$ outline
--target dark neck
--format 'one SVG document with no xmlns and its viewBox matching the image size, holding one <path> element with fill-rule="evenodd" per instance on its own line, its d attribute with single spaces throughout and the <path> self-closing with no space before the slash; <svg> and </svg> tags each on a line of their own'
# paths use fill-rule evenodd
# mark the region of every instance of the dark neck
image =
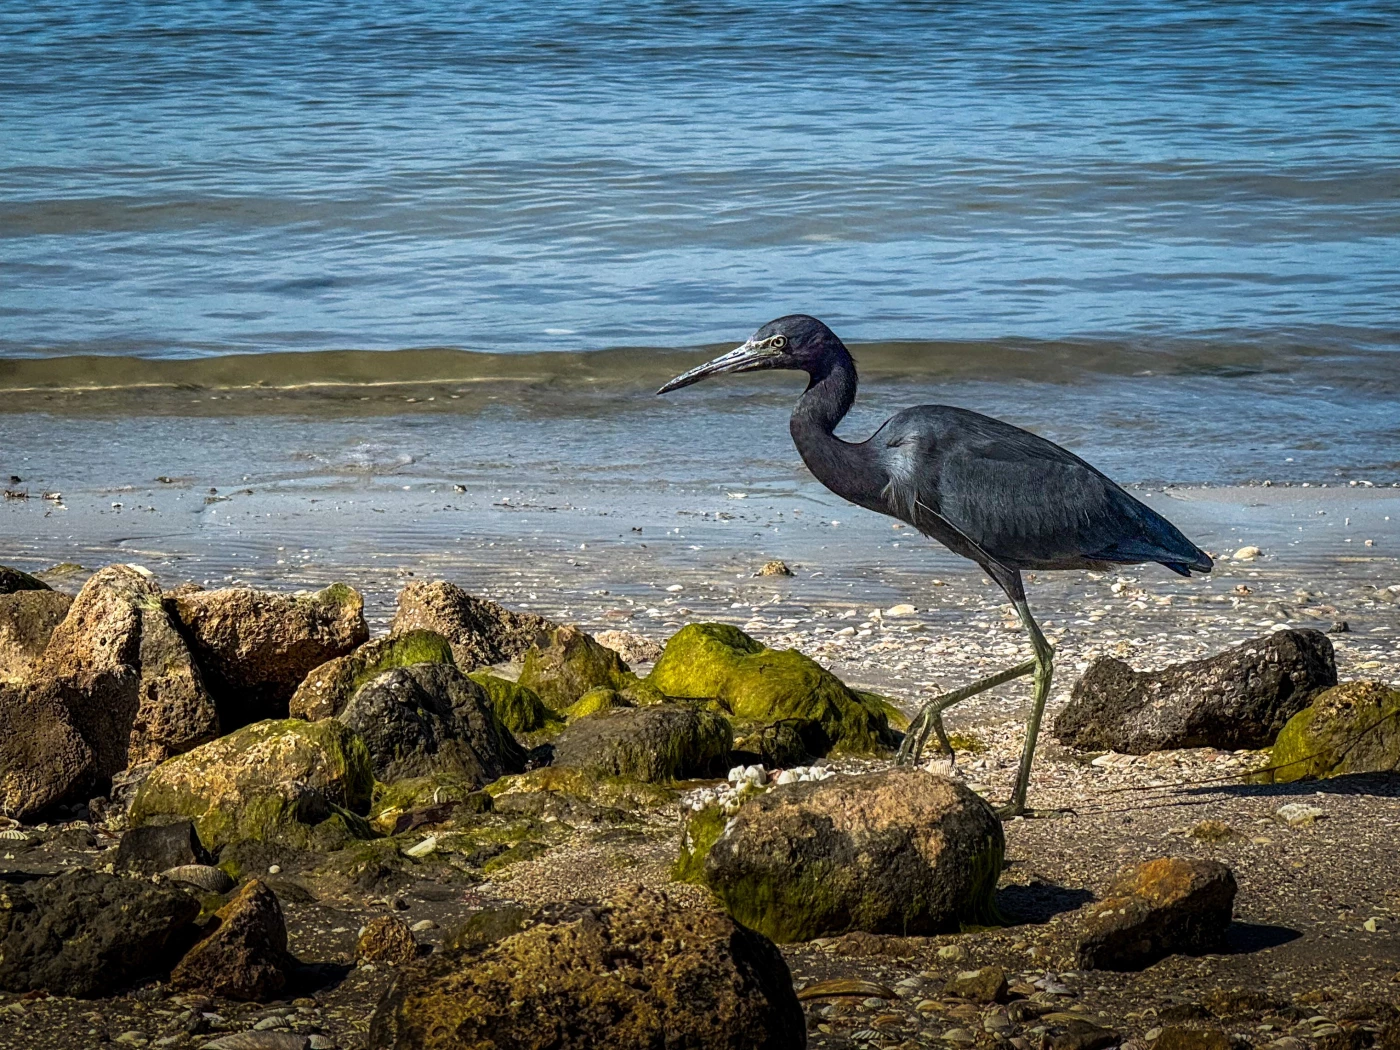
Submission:
<svg viewBox="0 0 1400 1050">
<path fill-rule="evenodd" d="M 881 494 L 887 479 L 865 443 L 849 443 L 835 436 L 833 432 L 855 401 L 857 378 L 854 362 L 843 346 L 840 351 L 810 375 L 810 382 L 794 409 L 790 422 L 790 430 L 797 449 L 814 476 L 833 492 L 857 504 L 879 510 L 884 509 Z"/>
</svg>

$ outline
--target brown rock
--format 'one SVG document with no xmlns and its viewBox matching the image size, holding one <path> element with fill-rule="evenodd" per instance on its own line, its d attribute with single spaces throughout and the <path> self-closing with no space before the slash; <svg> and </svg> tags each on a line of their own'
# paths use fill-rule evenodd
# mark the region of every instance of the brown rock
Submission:
<svg viewBox="0 0 1400 1050">
<path fill-rule="evenodd" d="M 1099 657 L 1073 687 L 1070 702 L 1054 721 L 1055 736 L 1064 744 L 1078 748 L 1107 749 L 1132 755 L 1159 750 L 1210 746 L 1225 749 L 1258 748 L 1271 745 L 1286 723 L 1319 693 L 1337 682 L 1332 644 L 1319 630 L 1281 630 L 1205 659 L 1179 664 L 1155 672 L 1137 672 L 1120 660 Z"/>
<path fill-rule="evenodd" d="M 355 960 L 357 964 L 372 963 L 384 963 L 398 965 L 413 961 L 417 955 L 417 945 L 409 926 L 393 916 L 385 915 L 376 917 L 366 924 L 357 941 L 355 949 Z"/>
<path fill-rule="evenodd" d="M 357 690 L 383 672 L 416 664 L 431 663 L 452 665 L 454 661 L 449 643 L 440 635 L 429 631 L 412 630 L 366 642 L 347 655 L 329 661 L 312 670 L 298 686 L 289 703 L 290 716 L 313 721 L 341 714 Z"/>
<path fill-rule="evenodd" d="M 466 673 L 496 663 L 520 659 L 532 645 L 545 642 L 549 631 L 558 626 L 541 616 L 510 611 L 491 601 L 475 597 L 450 582 L 411 582 L 399 595 L 397 612 L 391 627 L 391 635 L 417 629 L 433 631 L 449 639 L 457 666 Z"/>
<path fill-rule="evenodd" d="M 51 681 L 21 685 L 0 683 L 0 811 L 25 821 L 51 806 L 84 799 L 96 776 L 93 752 L 72 723 L 60 684 Z"/>
<path fill-rule="evenodd" d="M 1218 1029 L 1200 1029 L 1170 1026 L 1162 1029 L 1157 1041 L 1153 1045 L 1155 1050 L 1232 1050 L 1233 1042 L 1226 1033 Z"/>
<path fill-rule="evenodd" d="M 29 589 L 0 594 L 0 681 L 20 681 L 28 677 L 46 647 L 54 629 L 66 616 L 73 599 L 69 595 L 47 589 Z"/>
<path fill-rule="evenodd" d="M 397 1050 L 446 1050 L 458 1048 L 529 1050 L 653 1050 L 661 1046 L 682 1050 L 796 1050 L 806 1045 L 804 1013 L 794 994 L 788 966 L 771 942 L 712 907 L 685 908 L 664 894 L 636 886 L 620 891 L 600 907 L 579 906 L 527 919 L 513 915 L 488 935 L 459 938 L 460 947 L 403 967 L 374 1012 L 368 1045 Z"/>
<path fill-rule="evenodd" d="M 1237 884 L 1228 867 L 1215 861 L 1163 858 L 1139 865 L 1116 883 L 1108 897 L 1083 909 L 1076 946 L 1077 964 L 1088 969 L 1138 970 L 1171 954 L 1202 954 L 1222 949 L 1230 921 Z"/>
<path fill-rule="evenodd" d="M 336 584 L 310 596 L 295 596 L 237 588 L 199 592 L 177 596 L 171 603 L 195 653 L 220 712 L 225 732 L 265 718 L 286 718 L 290 699 L 303 679 L 317 666 L 349 653 L 369 639 L 361 595 L 346 585 Z"/>
<path fill-rule="evenodd" d="M 230 901 L 216 912 L 217 928 L 192 948 L 172 971 L 171 984 L 173 988 L 246 1001 L 264 1001 L 276 997 L 286 985 L 291 958 L 287 952 L 287 934 L 281 908 L 276 896 L 264 883 L 255 879 L 249 881 Z"/>
<path fill-rule="evenodd" d="M 64 620 L 56 626 L 33 676 L 56 682 L 72 722 L 93 752 L 96 775 L 107 778 L 131 765 L 147 761 L 160 761 L 217 737 L 219 728 L 217 712 L 186 644 L 161 604 L 160 587 L 146 570 L 126 565 L 111 565 L 94 574 L 74 600 Z"/>
<path fill-rule="evenodd" d="M 963 998 L 979 1004 L 987 1004 L 1006 1001 L 1008 994 L 1008 985 L 1005 972 L 1001 967 L 988 966 L 977 970 L 960 972 L 947 982 L 944 991 L 945 995 Z"/>
<path fill-rule="evenodd" d="M 624 662 L 630 665 L 636 663 L 654 663 L 662 655 L 664 648 L 660 643 L 631 631 L 621 630 L 606 630 L 597 633 L 594 637 L 598 643 L 618 654 Z"/>
</svg>

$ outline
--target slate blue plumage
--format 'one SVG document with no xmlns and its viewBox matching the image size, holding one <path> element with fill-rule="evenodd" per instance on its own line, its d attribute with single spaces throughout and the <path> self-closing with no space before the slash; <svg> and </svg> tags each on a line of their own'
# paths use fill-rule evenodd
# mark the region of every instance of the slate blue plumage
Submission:
<svg viewBox="0 0 1400 1050">
<path fill-rule="evenodd" d="M 1077 456 L 1044 438 L 990 417 L 952 406 L 926 405 L 899 411 L 863 442 L 847 442 L 833 433 L 854 402 L 857 386 L 855 362 L 841 340 L 821 321 L 805 315 L 789 315 L 763 325 L 740 347 L 670 381 L 657 392 L 666 393 L 718 374 L 774 369 L 805 370 L 811 379 L 793 411 L 789 427 L 796 447 L 813 475 L 833 492 L 862 507 L 900 519 L 978 565 L 1008 594 L 1030 636 L 1035 659 L 930 701 L 910 727 L 901 759 L 917 759 L 931 728 L 948 747 L 940 713 L 954 702 L 1024 674 L 1035 674 L 1034 699 L 1015 789 L 1004 814 L 1022 814 L 1036 739 L 1051 679 L 1053 651 L 1029 612 L 1021 572 L 1025 570 L 1105 569 L 1114 565 L 1156 562 L 1183 576 L 1211 571 L 1212 560 L 1169 522 Z"/>
</svg>

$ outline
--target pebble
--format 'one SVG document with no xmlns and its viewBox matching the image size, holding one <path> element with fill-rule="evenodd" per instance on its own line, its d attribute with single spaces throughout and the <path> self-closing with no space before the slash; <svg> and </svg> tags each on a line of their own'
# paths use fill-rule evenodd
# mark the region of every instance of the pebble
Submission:
<svg viewBox="0 0 1400 1050">
<path fill-rule="evenodd" d="M 890 618 L 905 618 L 914 616 L 917 612 L 916 607 L 911 604 L 905 603 L 901 603 L 893 606 L 886 610 L 883 615 Z"/>
<path fill-rule="evenodd" d="M 430 919 L 422 919 L 415 923 L 409 928 L 414 932 L 423 932 L 437 928 L 437 923 Z"/>
<path fill-rule="evenodd" d="M 281 871 L 280 865 L 273 864 L 268 867 L 268 873 L 271 875 L 278 875 Z"/>
<path fill-rule="evenodd" d="M 966 1028 L 956 1027 L 944 1032 L 942 1039 L 947 1042 L 963 1045 L 970 1045 L 976 1042 L 975 1036 Z"/>
<path fill-rule="evenodd" d="M 1251 561 L 1261 556 L 1262 552 L 1260 548 L 1252 545 L 1248 545 L 1240 548 L 1233 553 L 1232 560 L 1238 561 Z"/>
<path fill-rule="evenodd" d="M 425 857 L 434 852 L 437 847 L 437 837 L 434 835 L 429 835 L 414 846 L 402 850 L 406 856 L 417 858 Z"/>
<path fill-rule="evenodd" d="M 1276 817 L 1282 822 L 1290 826 L 1299 826 L 1312 824 L 1317 820 L 1326 816 L 1326 811 L 1319 807 L 1297 802 L 1282 805 L 1276 811 Z"/>
</svg>

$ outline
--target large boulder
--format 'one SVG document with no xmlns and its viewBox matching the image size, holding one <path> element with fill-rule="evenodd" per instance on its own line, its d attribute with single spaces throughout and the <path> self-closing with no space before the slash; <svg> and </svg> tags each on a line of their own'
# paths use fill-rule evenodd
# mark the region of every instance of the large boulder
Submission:
<svg viewBox="0 0 1400 1050">
<path fill-rule="evenodd" d="M 745 803 L 731 819 L 716 807 L 691 815 L 677 869 L 678 877 L 707 884 L 736 920 L 782 943 L 853 931 L 881 934 L 922 935 L 957 930 L 961 924 L 994 921 L 993 895 L 1005 852 L 1001 824 L 986 802 L 958 782 L 917 769 L 900 768 L 884 772 L 783 785 Z"/>
<path fill-rule="evenodd" d="M 1073 687 L 1071 700 L 1055 720 L 1054 733 L 1064 745 L 1080 748 L 1140 755 L 1159 750 L 1204 747 L 1227 749 L 1258 748 L 1270 745 L 1288 720 L 1323 690 L 1337 683 L 1332 643 L 1319 631 L 1307 629 L 1279 631 L 1210 657 L 1151 672 L 1138 672 L 1114 658 L 1100 657 Z"/>
<path fill-rule="evenodd" d="M 491 601 L 475 597 L 453 584 L 437 581 L 410 583 L 400 594 L 391 632 L 395 634 L 417 629 L 433 631 L 449 639 L 458 668 L 469 672 L 488 665 L 520 659 L 531 646 L 542 640 L 557 625 L 540 616 L 508 610 Z"/>
<path fill-rule="evenodd" d="M 574 625 L 565 625 L 549 632 L 547 639 L 531 647 L 525 654 L 518 684 L 534 691 L 547 706 L 560 711 L 568 709 L 590 692 L 601 689 L 613 690 L 628 704 L 661 703 L 665 698 L 660 692 L 637 678 L 615 651 L 600 644 L 590 635 Z"/>
<path fill-rule="evenodd" d="M 244 1001 L 265 1001 L 277 997 L 286 986 L 293 961 L 287 950 L 287 932 L 280 904 L 274 892 L 258 879 L 251 879 L 214 915 L 216 928 L 188 952 L 171 973 L 170 983 L 173 988 Z"/>
<path fill-rule="evenodd" d="M 147 570 L 118 563 L 94 573 L 76 597 L 63 621 L 54 629 L 32 678 L 58 683 L 72 722 L 93 752 L 97 776 L 107 778 L 133 764 L 162 760 L 218 736 L 219 716 L 190 650 L 163 606 L 160 587 Z"/>
<path fill-rule="evenodd" d="M 1279 783 L 1331 777 L 1351 773 L 1400 771 L 1400 692 L 1380 682 L 1356 681 L 1340 684 L 1319 694 L 1311 705 L 1294 716 L 1278 735 L 1266 770 L 1258 779 Z"/>
<path fill-rule="evenodd" d="M 61 685 L 52 681 L 20 685 L 0 683 L 0 812 L 25 821 L 54 805 L 84 800 L 97 775 L 93 752 L 72 722 Z"/>
<path fill-rule="evenodd" d="M 854 691 L 813 660 L 795 650 L 771 650 L 732 625 L 712 623 L 689 624 L 670 639 L 646 681 L 666 696 L 714 700 L 739 723 L 746 736 L 751 728 L 789 720 L 821 754 L 831 748 L 856 752 L 871 752 L 895 744 L 889 719 L 898 713 L 878 697 Z"/>
<path fill-rule="evenodd" d="M 496 718 L 485 691 L 450 663 L 423 663 L 389 670 L 371 679 L 356 691 L 337 718 L 360 735 L 367 747 L 376 777 L 385 782 L 440 773 L 455 775 L 479 788 L 505 774 L 521 772 L 525 765 L 525 754 Z"/>
<path fill-rule="evenodd" d="M 15 992 L 45 989 L 52 993 L 83 998 L 107 996 L 142 979 L 167 973 L 199 934 L 194 922 L 201 909 L 197 898 L 179 888 L 81 870 L 75 870 L 20 885 L 0 885 L 0 988 Z"/>
<path fill-rule="evenodd" d="M 806 1045 L 806 1024 L 785 960 L 769 940 L 711 908 L 685 908 L 664 894 L 638 887 L 622 890 L 600 907 L 575 906 L 554 914 L 488 913 L 455 939 L 456 947 L 404 967 L 378 1005 L 371 1023 L 369 1046 L 382 1050 L 446 1050 L 458 1048 L 529 1050 L 657 1050 L 799 1050 Z"/>
<path fill-rule="evenodd" d="M 255 723 L 156 766 L 138 790 L 128 818 L 133 826 L 191 819 L 204 846 L 213 852 L 230 843 L 251 841 L 322 851 L 339 848 L 355 837 L 368 837 L 368 826 L 359 818 L 370 809 L 373 779 L 370 757 L 363 741 L 347 726 L 333 719 L 312 723 L 293 719 Z"/>
<path fill-rule="evenodd" d="M 73 600 L 70 595 L 47 589 L 27 589 L 8 593 L 0 593 L 0 681 L 21 681 L 27 678 L 42 655 L 55 628 L 66 616 Z"/>
<path fill-rule="evenodd" d="M 714 774 L 725 764 L 733 745 L 732 729 L 726 719 L 714 713 L 670 703 L 638 708 L 620 707 L 610 708 L 572 722 L 554 742 L 554 766 L 583 769 L 604 775 L 623 776 L 647 782 L 662 782 Z"/>
<path fill-rule="evenodd" d="M 451 647 L 441 635 L 425 630 L 413 630 L 367 642 L 350 653 L 327 662 L 316 668 L 301 682 L 289 703 L 289 715 L 313 721 L 339 715 L 357 689 L 383 672 L 416 664 L 454 664 Z"/>
<path fill-rule="evenodd" d="M 1231 920 L 1237 886 L 1229 867 L 1212 860 L 1164 858 L 1141 864 L 1121 877 L 1104 899 L 1086 907 L 1080 917 L 1076 941 L 1076 965 L 1084 969 L 1139 970 L 1171 954 L 1204 954 L 1222 950 Z"/>
<path fill-rule="evenodd" d="M 46 583 L 27 573 L 11 567 L 0 565 L 0 595 L 7 595 L 27 591 L 43 591 L 51 589 Z"/>
<path fill-rule="evenodd" d="M 225 731 L 262 719 L 287 717 L 289 701 L 304 678 L 321 664 L 349 653 L 368 640 L 368 628 L 363 615 L 363 598 L 353 589 L 340 583 L 310 595 L 286 595 L 241 588 L 200 591 L 176 596 L 171 601 L 221 713 Z"/>
</svg>

